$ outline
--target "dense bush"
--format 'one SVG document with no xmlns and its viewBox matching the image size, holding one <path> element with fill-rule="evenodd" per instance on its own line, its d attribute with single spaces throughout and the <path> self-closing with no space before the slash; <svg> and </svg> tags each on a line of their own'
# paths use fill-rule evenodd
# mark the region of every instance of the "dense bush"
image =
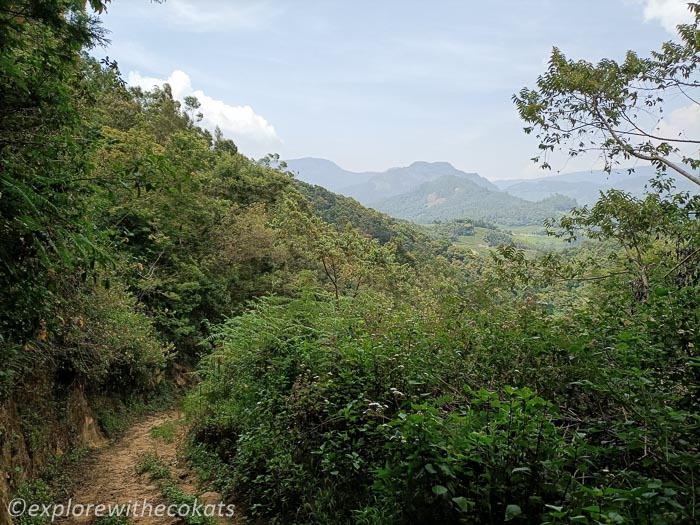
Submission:
<svg viewBox="0 0 700 525">
<path fill-rule="evenodd" d="M 132 394 L 142 391 L 154 390 L 164 381 L 172 346 L 161 343 L 158 336 L 149 319 L 138 307 L 135 298 L 126 292 L 121 285 L 117 284 L 106 289 L 100 286 L 90 287 L 69 304 L 68 311 L 64 312 L 65 324 L 62 330 L 53 335 L 56 351 L 65 355 L 56 357 L 63 376 L 73 376 L 103 390 L 116 391 Z"/>
<path fill-rule="evenodd" d="M 191 456 L 223 487 L 249 503 L 251 516 L 261 515 L 283 523 L 571 523 L 687 523 L 695 513 L 698 423 L 695 411 L 698 379 L 693 350 L 699 342 L 695 329 L 700 296 L 694 286 L 671 291 L 658 286 L 649 300 L 629 309 L 635 291 L 619 294 L 621 283 L 609 282 L 595 289 L 602 306 L 592 310 L 584 303 L 555 309 L 529 292 L 520 300 L 508 290 L 474 293 L 489 282 L 486 277 L 469 287 L 472 293 L 456 303 L 423 299 L 395 304 L 370 294 L 335 302 L 311 293 L 297 300 L 269 299 L 258 302 L 251 311 L 223 325 L 217 335 L 218 349 L 202 362 L 202 385 L 189 397 L 188 409 L 196 424 Z"/>
</svg>

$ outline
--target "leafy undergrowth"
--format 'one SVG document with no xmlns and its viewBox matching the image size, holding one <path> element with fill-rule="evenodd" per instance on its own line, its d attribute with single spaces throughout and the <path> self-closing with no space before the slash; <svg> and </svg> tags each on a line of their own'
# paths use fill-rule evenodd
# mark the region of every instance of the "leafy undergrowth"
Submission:
<svg viewBox="0 0 700 525">
<path fill-rule="evenodd" d="M 168 443 L 173 443 L 175 439 L 176 432 L 178 428 L 178 423 L 174 421 L 170 421 L 158 426 L 152 428 L 150 433 L 153 438 L 161 439 Z"/>
<path fill-rule="evenodd" d="M 180 401 L 182 395 L 171 381 L 166 381 L 161 384 L 152 392 L 147 395 L 131 396 L 121 399 L 110 397 L 96 397 L 93 402 L 96 416 L 101 429 L 107 438 L 113 440 L 121 435 L 138 420 L 152 413 L 159 412 L 174 406 Z"/>
<path fill-rule="evenodd" d="M 21 484 L 13 494 L 13 498 L 19 498 L 27 502 L 39 505 L 49 505 L 55 502 L 67 499 L 76 483 L 74 474 L 77 467 L 82 463 L 90 451 L 85 448 L 78 448 L 67 454 L 54 456 L 42 471 L 40 476 Z M 28 513 L 15 517 L 17 525 L 41 525 L 49 520 L 44 516 L 30 516 Z"/>
<path fill-rule="evenodd" d="M 690 523 L 696 510 L 697 424 L 687 386 L 698 383 L 685 351 L 687 339 L 670 342 L 671 327 L 651 320 L 670 311 L 680 315 L 699 298 L 688 290 L 684 305 L 663 292 L 631 316 L 611 301 L 606 312 L 571 311 L 570 316 L 556 316 L 532 301 L 500 306 L 496 317 L 493 310 L 440 311 L 429 316 L 409 306 L 386 309 L 366 298 L 338 303 L 310 297 L 294 300 L 269 299 L 258 302 L 252 311 L 227 323 L 219 333 L 220 349 L 203 361 L 203 385 L 191 394 L 185 405 L 196 424 L 189 450 L 190 459 L 224 491 L 234 492 L 248 504 L 249 515 L 284 523 L 361 523 L 365 524 L 440 523 Z"/>
<path fill-rule="evenodd" d="M 153 454 L 146 454 L 141 460 L 137 466 L 136 471 L 138 475 L 147 474 L 151 481 L 155 481 L 162 493 L 163 497 L 168 505 L 173 505 L 177 508 L 186 507 L 190 509 L 194 508 L 198 497 L 189 494 L 182 490 L 173 479 L 169 467 L 157 456 Z M 213 517 L 202 514 L 188 513 L 180 518 L 189 525 L 214 525 L 216 522 Z"/>
</svg>

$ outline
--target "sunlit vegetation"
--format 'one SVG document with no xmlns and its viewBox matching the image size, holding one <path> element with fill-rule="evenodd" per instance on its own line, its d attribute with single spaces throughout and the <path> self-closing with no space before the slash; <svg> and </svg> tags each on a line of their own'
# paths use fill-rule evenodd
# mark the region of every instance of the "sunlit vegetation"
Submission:
<svg viewBox="0 0 700 525">
<path fill-rule="evenodd" d="M 0 281 L 0 392 L 7 401 L 43 397 L 56 407 L 74 386 L 90 399 L 122 403 L 148 399 L 168 385 L 181 366 L 196 367 L 198 383 L 184 401 L 192 428 L 185 453 L 205 478 L 227 496 L 243 502 L 250 522 L 315 524 L 502 523 L 676 524 L 697 522 L 700 506 L 698 402 L 700 327 L 700 197 L 676 191 L 661 175 L 644 199 L 611 189 L 594 205 L 557 215 L 545 225 L 519 228 L 463 219 L 419 227 L 362 207 L 356 201 L 296 181 L 273 156 L 254 162 L 219 131 L 212 134 L 198 125 L 197 100 L 175 101 L 168 85 L 148 91 L 126 87 L 114 63 L 98 63 L 80 51 L 101 41 L 100 29 L 88 13 L 101 2 L 55 0 L 47 2 L 0 2 L 0 132 Z M 698 24 L 682 29 L 689 37 L 656 59 L 697 63 Z M 139 470 L 159 482 L 168 502 L 186 498 L 168 483 L 169 470 L 152 458 L 144 458 Z M 34 437 L 31 453 L 55 446 L 40 417 L 23 413 L 23 432 Z M 535 94 L 523 91 L 519 105 L 525 117 L 542 124 Z M 100 418 L 104 432 L 120 427 L 107 413 Z M 154 429 L 158 438 L 171 441 L 176 428 Z M 48 499 L 43 483 L 36 483 L 30 486 L 39 499 Z M 20 488 L 14 471 L 8 474 L 12 488 Z M 0 442 L 18 439 L 2 431 Z M 568 65 L 555 54 L 558 69 Z"/>
</svg>

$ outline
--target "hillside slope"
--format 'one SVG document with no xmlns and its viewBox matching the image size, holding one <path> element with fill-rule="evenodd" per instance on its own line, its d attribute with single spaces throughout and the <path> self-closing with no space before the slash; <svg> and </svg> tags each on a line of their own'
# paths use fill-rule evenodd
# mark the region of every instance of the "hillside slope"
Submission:
<svg viewBox="0 0 700 525">
<path fill-rule="evenodd" d="M 407 193 L 384 200 L 376 204 L 375 208 L 392 216 L 424 224 L 438 220 L 442 221 L 465 217 L 513 226 L 524 225 L 539 225 L 547 218 L 555 215 L 576 205 L 575 201 L 567 197 L 557 196 L 535 203 L 501 192 L 488 190 L 461 178 L 446 176 L 434 181 L 428 182 Z"/>
</svg>

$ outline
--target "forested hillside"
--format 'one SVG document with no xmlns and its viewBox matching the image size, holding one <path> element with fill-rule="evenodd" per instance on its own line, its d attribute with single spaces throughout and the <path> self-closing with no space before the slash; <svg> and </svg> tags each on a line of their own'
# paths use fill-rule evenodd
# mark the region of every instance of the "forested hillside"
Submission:
<svg viewBox="0 0 700 525">
<path fill-rule="evenodd" d="M 2 278 L 0 309 L 2 365 L 0 371 L 4 427 L 0 439 L 9 485 L 3 497 L 30 477 L 38 475 L 56 450 L 81 446 L 101 431 L 109 436 L 118 407 L 168 394 L 173 372 L 192 365 L 211 350 L 211 328 L 244 310 L 248 300 L 269 293 L 292 297 L 308 287 L 327 285 L 337 294 L 364 292 L 366 286 L 392 279 L 392 273 L 419 266 L 412 251 L 430 252 L 430 246 L 416 232 L 354 202 L 295 183 L 289 175 L 242 156 L 232 141 L 197 127 L 197 101 L 175 102 L 168 86 L 148 92 L 126 88 L 113 63 L 100 64 L 79 51 L 100 41 L 100 29 L 77 2 L 57 2 L 50 6 L 21 4 L 22 17 L 3 10 L 2 110 Z"/>
<path fill-rule="evenodd" d="M 676 190 L 662 172 L 643 198 L 610 189 L 595 204 L 546 221 L 552 235 L 585 243 L 534 258 L 507 241 L 484 256 L 451 244 L 448 235 L 466 235 L 466 222 L 446 224 L 447 236 L 431 238 L 417 227 L 366 208 L 351 199 L 296 180 L 274 154 L 254 162 L 217 128 L 213 133 L 200 126 L 199 102 L 194 96 L 177 101 L 169 84 L 147 91 L 126 85 L 115 62 L 94 60 L 86 51 L 105 37 L 93 14 L 105 7 L 101 0 L 0 1 L 0 424 L 0 523 L 12 523 L 7 502 L 16 495 L 38 504 L 67 500 L 66 467 L 87 447 L 100 446 L 144 411 L 182 401 L 191 427 L 179 457 L 197 469 L 203 482 L 243 508 L 248 523 L 320 524 L 499 523 L 683 524 L 696 522 L 700 511 L 699 455 L 700 293 L 700 197 Z M 697 87 L 698 19 L 666 60 L 684 60 L 683 74 Z M 45 523 L 50 519 L 21 517 L 17 523 Z"/>
<path fill-rule="evenodd" d="M 545 219 L 558 215 L 576 206 L 576 200 L 557 194 L 537 202 L 530 202 L 500 191 L 492 191 L 460 178 L 446 176 L 424 184 L 409 192 L 377 202 L 374 206 L 379 210 L 396 217 L 424 224 L 439 220 L 443 221 L 468 217 L 512 226 L 531 225 L 542 225 Z"/>
</svg>

